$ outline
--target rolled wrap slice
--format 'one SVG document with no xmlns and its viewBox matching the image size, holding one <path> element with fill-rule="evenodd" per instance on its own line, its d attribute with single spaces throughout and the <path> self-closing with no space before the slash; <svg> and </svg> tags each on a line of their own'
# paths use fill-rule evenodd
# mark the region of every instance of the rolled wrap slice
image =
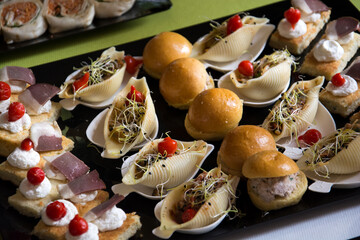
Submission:
<svg viewBox="0 0 360 240">
<path fill-rule="evenodd" d="M 135 0 L 104 0 L 106 1 L 100 0 L 92 0 L 93 3 L 95 7 L 95 17 L 98 18 L 105 18 L 118 17 L 124 14 L 132 8 L 135 2 Z"/>
</svg>

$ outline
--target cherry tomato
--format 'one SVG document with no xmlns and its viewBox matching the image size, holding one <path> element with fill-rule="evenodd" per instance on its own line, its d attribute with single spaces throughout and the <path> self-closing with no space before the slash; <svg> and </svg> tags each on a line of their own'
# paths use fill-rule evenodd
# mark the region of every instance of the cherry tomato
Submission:
<svg viewBox="0 0 360 240">
<path fill-rule="evenodd" d="M 25 151 L 27 151 L 31 150 L 34 146 L 34 145 L 31 139 L 29 138 L 24 139 L 21 143 L 21 149 Z"/>
<path fill-rule="evenodd" d="M 22 118 L 25 113 L 25 108 L 23 104 L 19 102 L 14 102 L 10 104 L 8 110 L 8 121 L 11 122 L 17 121 L 18 119 Z"/>
<path fill-rule="evenodd" d="M 137 91 L 135 87 L 132 84 L 130 92 L 128 93 L 126 97 L 129 99 L 135 100 L 137 102 L 141 103 L 145 101 L 145 97 L 141 92 Z"/>
<path fill-rule="evenodd" d="M 342 86 L 345 82 L 346 81 L 344 77 L 339 73 L 335 74 L 332 78 L 331 81 L 334 86 L 338 87 Z"/>
<path fill-rule="evenodd" d="M 318 130 L 314 129 L 308 129 L 303 135 L 298 137 L 298 139 L 304 141 L 306 144 L 311 145 L 312 145 L 321 139 L 322 137 L 321 133 Z"/>
<path fill-rule="evenodd" d="M 74 92 L 79 91 L 77 90 L 82 89 L 88 86 L 89 76 L 90 78 L 90 73 L 88 72 L 86 72 L 83 76 L 78 79 L 74 81 L 73 86 L 73 88 Z"/>
<path fill-rule="evenodd" d="M 0 100 L 6 100 L 10 98 L 11 94 L 11 89 L 9 85 L 5 82 L 0 81 Z"/>
<path fill-rule="evenodd" d="M 243 24 L 242 23 L 241 19 L 239 15 L 235 15 L 229 19 L 227 23 L 227 35 L 228 35 L 234 32 L 238 29 L 242 27 Z"/>
<path fill-rule="evenodd" d="M 72 236 L 78 236 L 86 232 L 87 232 L 88 228 L 88 224 L 86 220 L 82 218 L 77 214 L 70 222 L 69 225 L 69 231 Z"/>
<path fill-rule="evenodd" d="M 37 167 L 32 167 L 34 168 L 30 168 L 27 173 L 27 178 L 30 183 L 34 185 L 38 185 L 43 181 L 45 177 L 45 173 L 44 172 L 41 168 Z"/>
<path fill-rule="evenodd" d="M 300 20 L 301 16 L 301 14 L 300 10 L 296 9 L 292 7 L 291 8 L 284 12 L 284 16 L 287 20 L 292 26 L 293 30 L 295 27 L 296 23 Z"/>
<path fill-rule="evenodd" d="M 166 156 L 170 157 L 176 152 L 177 148 L 177 142 L 169 137 L 166 137 L 163 141 L 159 142 L 158 147 L 158 152 L 162 154 L 163 156 L 167 155 Z"/>
<path fill-rule="evenodd" d="M 195 216 L 197 212 L 196 210 L 192 208 L 189 208 L 185 210 L 182 214 L 181 218 L 183 223 L 184 223 L 191 220 Z"/>
<path fill-rule="evenodd" d="M 143 61 L 142 60 L 138 60 L 133 57 L 130 55 L 126 55 L 124 58 L 124 59 L 126 63 L 126 71 L 131 74 L 136 74 L 134 73 L 138 70 L 140 63 L 141 65 Z"/>
<path fill-rule="evenodd" d="M 240 63 L 238 66 L 238 70 L 242 75 L 249 76 L 247 77 L 253 76 L 253 65 L 250 61 L 246 60 L 245 60 L 241 62 Z"/>
<path fill-rule="evenodd" d="M 54 201 L 47 206 L 46 210 L 46 214 L 51 220 L 56 221 L 60 220 L 61 219 L 66 215 L 67 211 L 66 207 L 65 207 L 64 203 L 63 203 L 59 201 Z"/>
</svg>

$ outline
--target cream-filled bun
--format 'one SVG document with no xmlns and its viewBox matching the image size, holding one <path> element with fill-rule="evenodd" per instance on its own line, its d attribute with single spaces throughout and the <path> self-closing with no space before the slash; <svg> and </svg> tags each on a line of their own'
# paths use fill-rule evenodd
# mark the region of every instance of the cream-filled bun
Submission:
<svg viewBox="0 0 360 240">
<path fill-rule="evenodd" d="M 237 127 L 242 117 L 243 109 L 243 101 L 233 92 L 227 89 L 221 88 L 212 88 L 204 91 L 197 95 L 189 107 L 189 109 L 185 119 L 185 126 L 187 133 L 195 139 L 212 140 L 214 141 L 223 139 L 226 134 L 235 127 Z"/>
<path fill-rule="evenodd" d="M 188 58 L 180 58 L 175 60 L 168 65 L 165 69 L 160 79 L 159 84 L 160 92 L 166 101 L 169 105 L 179 109 L 188 109 L 190 104 L 197 95 L 201 92 L 207 89 L 214 88 L 214 82 L 207 72 L 205 67 L 198 59 L 192 58 L 186 57 Z"/>
<path fill-rule="evenodd" d="M 301 199 L 304 193 L 306 192 L 308 184 L 305 174 L 301 171 L 293 160 L 281 153 L 275 150 L 264 150 L 266 151 L 259 152 L 253 155 L 246 160 L 243 166 L 242 172 L 244 176 L 248 178 L 247 189 L 249 196 L 253 204 L 258 208 L 264 211 L 274 210 L 297 204 Z"/>
<path fill-rule="evenodd" d="M 186 38 L 179 34 L 174 32 L 162 32 L 151 39 L 146 45 L 143 52 L 143 65 L 146 72 L 153 77 L 159 80 L 161 76 L 167 65 L 176 59 L 185 57 L 189 57 L 192 50 L 192 45 Z"/>
<path fill-rule="evenodd" d="M 276 145 L 275 141 L 270 132 L 261 127 L 253 125 L 242 125 L 233 129 L 227 133 L 223 140 L 218 153 L 217 160 L 218 165 L 221 166 L 222 171 L 228 174 L 239 176 L 241 176 L 242 168 L 244 163 L 249 157 L 258 152 L 266 150 L 276 150 Z"/>
</svg>

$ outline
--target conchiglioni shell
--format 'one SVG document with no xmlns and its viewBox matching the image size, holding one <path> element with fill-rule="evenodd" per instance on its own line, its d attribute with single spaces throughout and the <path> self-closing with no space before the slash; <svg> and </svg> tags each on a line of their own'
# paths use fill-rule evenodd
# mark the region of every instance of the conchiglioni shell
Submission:
<svg viewBox="0 0 360 240">
<path fill-rule="evenodd" d="M 89 102 L 101 102 L 111 97 L 120 87 L 124 77 L 126 67 L 126 63 L 124 62 L 121 68 L 116 71 L 111 77 L 101 82 L 84 88 L 78 91 L 74 97 L 73 89 L 72 85 L 76 79 L 74 78 L 82 69 L 76 71 L 69 76 L 61 87 L 61 91 L 59 93 L 59 98 L 76 98 L 82 101 Z M 109 56 L 113 59 L 122 62 L 124 57 L 124 51 L 119 51 L 121 52 L 116 51 L 114 47 L 111 47 L 103 52 L 100 58 L 103 58 Z"/>
<path fill-rule="evenodd" d="M 135 163 L 139 156 L 143 156 L 147 153 L 152 153 L 157 150 L 158 143 L 164 139 L 157 139 L 148 143 L 141 149 L 126 175 L 123 177 L 122 182 L 128 185 L 141 184 L 154 188 L 161 184 L 166 188 L 171 188 L 177 186 L 182 183 L 185 182 L 194 171 L 207 153 L 207 143 L 201 140 L 199 141 L 186 142 L 178 141 L 178 148 L 181 153 L 156 162 L 141 178 L 135 180 L 135 171 L 136 167 Z"/>
<path fill-rule="evenodd" d="M 288 84 L 290 80 L 291 71 L 291 67 L 292 61 L 288 60 L 277 65 L 271 68 L 264 73 L 261 77 L 250 79 L 243 83 L 238 82 L 235 71 L 230 74 L 230 80 L 235 86 L 240 94 L 248 98 L 256 100 L 266 100 L 271 99 L 276 96 L 280 94 Z"/>
<path fill-rule="evenodd" d="M 150 94 L 150 90 L 147 84 L 145 76 L 141 79 L 131 78 L 125 88 L 120 91 L 114 100 L 106 116 L 105 121 L 104 127 L 105 149 L 104 153 L 106 158 L 118 158 L 124 155 L 129 151 L 137 144 L 143 141 L 145 138 L 150 136 L 150 135 L 156 127 L 156 115 L 154 106 L 153 101 Z M 110 138 L 110 134 L 109 125 L 110 120 L 114 118 L 114 107 L 121 109 L 124 105 L 127 95 L 130 91 L 132 85 L 145 96 L 145 105 L 146 111 L 144 115 L 143 119 L 140 124 L 141 126 L 141 131 L 138 135 L 133 142 L 124 144 L 125 143 L 119 142 L 115 138 Z"/>
<path fill-rule="evenodd" d="M 231 206 L 229 206 L 231 194 L 227 189 L 229 187 L 225 184 L 214 193 L 202 206 L 191 220 L 181 224 L 178 224 L 173 218 L 173 210 L 177 203 L 182 199 L 183 199 L 184 193 L 187 187 L 183 187 L 188 184 L 186 182 L 185 184 L 177 187 L 168 194 L 165 198 L 161 208 L 160 219 L 161 217 L 161 224 L 159 228 L 159 232 L 164 236 L 171 236 L 172 233 L 178 229 L 190 229 L 203 227 L 208 225 L 214 222 L 222 216 Z M 239 181 L 239 178 L 235 176 L 229 177 L 229 185 L 231 185 L 234 194 L 236 188 Z M 214 169 L 215 174 L 213 175 L 218 175 L 220 168 Z"/>
<path fill-rule="evenodd" d="M 360 141 L 360 135 L 350 142 L 350 143 L 346 149 L 343 149 L 327 162 L 325 163 L 321 163 L 317 165 L 310 165 L 306 164 L 306 160 L 311 162 L 314 157 L 314 145 L 305 151 L 304 154 L 297 162 L 298 165 L 301 170 L 313 170 L 328 171 L 328 173 L 339 174 L 348 174 L 360 171 L 360 161 L 359 157 Z M 326 142 L 329 138 L 333 137 L 338 131 L 335 132 L 335 133 L 320 140 L 318 143 L 321 146 L 323 142 Z M 325 164 L 326 169 L 322 168 Z"/>
<path fill-rule="evenodd" d="M 242 54 L 247 51 L 255 35 L 261 28 L 264 25 L 270 20 L 266 18 L 259 18 L 251 16 L 245 16 L 242 20 L 243 26 L 236 31 L 230 34 L 224 38 L 204 52 L 204 44 L 208 39 L 211 36 L 208 34 L 198 40 L 193 46 L 191 57 L 193 57 L 202 60 L 208 60 L 218 62 L 226 62 L 234 60 L 238 58 Z M 251 23 L 249 24 L 246 23 L 251 21 Z"/>
<path fill-rule="evenodd" d="M 271 111 L 264 121 L 262 127 L 270 131 L 273 136 L 276 141 L 286 137 L 290 137 L 294 133 L 299 133 L 307 129 L 313 121 L 316 115 L 317 110 L 319 101 L 319 92 L 323 84 L 324 80 L 323 76 L 318 77 L 307 81 L 301 81 L 294 83 L 286 93 L 288 95 L 294 90 L 298 89 L 302 89 L 309 90 L 306 95 L 307 95 L 306 102 L 304 106 L 297 115 L 297 119 L 295 123 L 290 123 L 290 127 L 285 127 L 282 132 L 278 135 L 274 134 L 273 132 L 269 130 L 268 126 L 272 117 Z M 281 98 L 274 106 L 274 108 L 280 104 Z"/>
</svg>

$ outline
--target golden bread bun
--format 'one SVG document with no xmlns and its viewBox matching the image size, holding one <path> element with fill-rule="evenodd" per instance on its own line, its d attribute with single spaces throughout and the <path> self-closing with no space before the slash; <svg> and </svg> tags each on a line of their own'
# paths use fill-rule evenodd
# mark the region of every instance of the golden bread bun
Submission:
<svg viewBox="0 0 360 240">
<path fill-rule="evenodd" d="M 189 105 L 198 94 L 204 90 L 214 87 L 214 83 L 212 79 L 208 74 L 206 70 L 204 65 L 198 60 L 194 58 L 181 58 L 175 60 L 168 65 L 165 69 L 160 79 L 159 84 L 160 92 L 168 104 L 176 108 L 183 109 L 188 109 Z"/>
<path fill-rule="evenodd" d="M 225 173 L 238 176 L 241 176 L 242 168 L 244 163 L 247 158 L 258 152 L 266 150 L 276 150 L 276 144 L 274 139 L 270 132 L 263 128 L 258 126 L 252 125 L 242 125 L 233 129 L 227 133 L 223 140 L 218 153 L 217 162 L 218 164 Z"/>
<path fill-rule="evenodd" d="M 276 150 L 266 150 L 257 153 L 249 157 L 245 162 L 242 169 L 242 174 L 247 178 L 267 178 L 280 177 L 288 175 L 295 173 L 299 171 L 297 164 L 291 159 L 285 155 L 281 153 Z"/>
<path fill-rule="evenodd" d="M 186 38 L 179 34 L 174 32 L 162 32 L 151 39 L 146 45 L 143 52 L 143 63 L 145 71 L 150 75 L 155 78 L 159 79 L 168 64 L 169 64 L 176 59 L 190 56 L 192 49 L 192 45 Z"/>
<path fill-rule="evenodd" d="M 239 123 L 242 117 L 243 109 L 243 101 L 233 92 L 227 89 L 221 88 L 212 88 L 204 91 L 197 95 L 189 107 L 189 109 L 185 119 L 185 127 L 189 135 L 196 139 L 211 140 L 221 140 L 229 131 L 238 126 Z"/>
<path fill-rule="evenodd" d="M 306 191 L 307 190 L 308 182 L 305 174 L 301 171 L 299 171 L 299 176 L 298 174 L 299 180 L 296 189 L 289 195 L 285 197 L 276 197 L 275 200 L 269 202 L 265 201 L 256 193 L 253 190 L 250 186 L 249 182 L 248 180 L 247 189 L 248 193 L 251 200 L 254 205 L 258 208 L 264 211 L 267 211 L 279 209 L 290 206 L 295 205 L 299 202 Z"/>
</svg>

